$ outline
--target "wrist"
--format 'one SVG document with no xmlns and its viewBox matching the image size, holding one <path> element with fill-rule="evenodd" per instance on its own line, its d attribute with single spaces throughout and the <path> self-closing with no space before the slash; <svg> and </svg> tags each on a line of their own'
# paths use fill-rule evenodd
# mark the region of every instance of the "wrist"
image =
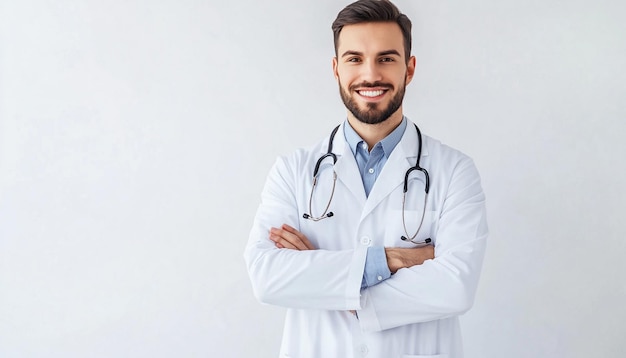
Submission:
<svg viewBox="0 0 626 358">
<path fill-rule="evenodd" d="M 385 252 L 388 266 L 391 273 L 395 274 L 399 269 L 404 267 L 404 261 L 400 252 L 398 248 L 385 248 Z"/>
</svg>

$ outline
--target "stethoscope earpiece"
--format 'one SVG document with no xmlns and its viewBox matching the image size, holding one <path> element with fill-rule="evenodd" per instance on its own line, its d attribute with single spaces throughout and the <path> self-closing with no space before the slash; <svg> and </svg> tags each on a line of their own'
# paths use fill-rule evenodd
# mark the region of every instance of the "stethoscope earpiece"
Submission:
<svg viewBox="0 0 626 358">
<path fill-rule="evenodd" d="M 333 212 L 329 212 L 320 217 L 315 219 L 311 217 L 311 215 L 305 213 L 302 217 L 305 219 L 310 219 L 314 221 L 318 221 L 325 218 L 329 218 L 335 215 L 334 214 Z"/>
<path fill-rule="evenodd" d="M 401 240 L 408 242 L 410 242 L 417 245 L 423 245 L 428 244 L 432 241 L 431 238 L 428 238 L 422 241 L 418 241 L 418 242 L 415 241 L 410 239 L 403 235 L 402 237 L 401 235 Z"/>
</svg>

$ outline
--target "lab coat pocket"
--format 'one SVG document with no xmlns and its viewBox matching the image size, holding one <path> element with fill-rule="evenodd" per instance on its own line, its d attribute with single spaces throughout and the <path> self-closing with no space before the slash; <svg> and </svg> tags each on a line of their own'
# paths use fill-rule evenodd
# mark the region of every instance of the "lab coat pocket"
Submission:
<svg viewBox="0 0 626 358">
<path fill-rule="evenodd" d="M 401 358 L 445 358 L 450 357 L 446 354 L 430 355 L 420 355 L 404 354 L 406 355 L 402 355 Z"/>
<path fill-rule="evenodd" d="M 430 245 L 435 244 L 435 238 L 432 231 L 434 226 L 434 220 L 436 216 L 436 211 L 426 210 L 423 214 L 423 221 L 422 218 L 422 210 L 406 210 L 404 213 L 404 220 L 402 210 L 390 210 L 387 219 L 385 234 L 385 239 L 384 246 L 389 247 L 400 247 L 411 248 L 424 245 L 427 239 L 431 239 Z M 408 239 L 414 236 L 417 231 L 417 235 L 412 240 Z M 404 241 L 402 237 L 408 238 Z"/>
</svg>

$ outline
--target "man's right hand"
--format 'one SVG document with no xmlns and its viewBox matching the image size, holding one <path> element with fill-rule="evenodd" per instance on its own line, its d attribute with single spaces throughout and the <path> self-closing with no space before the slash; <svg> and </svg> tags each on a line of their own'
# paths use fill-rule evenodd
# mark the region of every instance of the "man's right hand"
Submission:
<svg viewBox="0 0 626 358">
<path fill-rule="evenodd" d="M 269 239 L 274 242 L 276 247 L 283 249 L 290 249 L 303 251 L 304 250 L 315 250 L 315 248 L 304 234 L 292 227 L 286 224 L 282 224 L 281 228 L 270 228 Z"/>
<path fill-rule="evenodd" d="M 434 259 L 434 246 L 430 245 L 414 248 L 385 248 L 386 257 L 389 269 L 392 274 L 396 273 L 398 269 L 411 267 L 417 265 L 421 265 L 425 260 Z"/>
</svg>

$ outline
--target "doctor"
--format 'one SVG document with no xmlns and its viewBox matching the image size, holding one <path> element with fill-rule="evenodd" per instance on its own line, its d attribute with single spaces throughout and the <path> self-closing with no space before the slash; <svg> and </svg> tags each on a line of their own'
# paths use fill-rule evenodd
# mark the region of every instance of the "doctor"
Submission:
<svg viewBox="0 0 626 358">
<path fill-rule="evenodd" d="M 280 357 L 302 358 L 363 357 L 396 358 L 405 357 L 462 357 L 462 342 L 458 317 L 472 307 L 482 264 L 487 234 L 485 200 L 477 170 L 469 157 L 419 132 L 418 127 L 403 115 L 402 104 L 406 87 L 413 77 L 417 60 L 411 54 L 411 21 L 388 0 L 360 0 L 344 8 L 333 23 L 336 56 L 332 62 L 341 97 L 347 109 L 347 119 L 330 135 L 315 146 L 278 159 L 268 177 L 244 255 L 255 295 L 261 302 L 286 307 L 287 313 Z"/>
</svg>

